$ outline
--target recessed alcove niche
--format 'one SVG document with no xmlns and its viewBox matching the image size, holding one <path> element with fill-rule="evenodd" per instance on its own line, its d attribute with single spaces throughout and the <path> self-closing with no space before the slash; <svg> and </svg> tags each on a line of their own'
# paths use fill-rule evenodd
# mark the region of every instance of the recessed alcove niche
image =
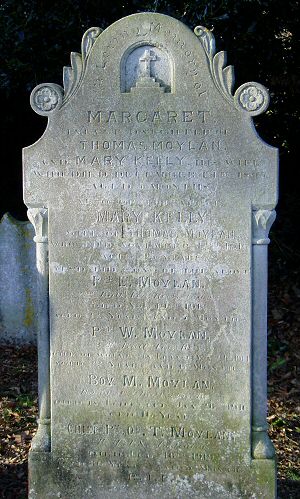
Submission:
<svg viewBox="0 0 300 499">
<path fill-rule="evenodd" d="M 173 62 L 166 51 L 154 45 L 141 45 L 129 48 L 124 54 L 121 61 L 121 69 L 120 73 L 121 79 L 121 92 L 126 93 L 133 92 L 140 88 L 151 87 L 156 87 L 160 92 L 174 93 L 174 73 Z"/>
</svg>

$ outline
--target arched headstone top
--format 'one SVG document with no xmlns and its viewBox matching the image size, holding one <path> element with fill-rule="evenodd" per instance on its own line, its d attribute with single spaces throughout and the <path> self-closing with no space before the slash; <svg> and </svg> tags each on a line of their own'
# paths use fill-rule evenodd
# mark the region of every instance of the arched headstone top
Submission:
<svg viewBox="0 0 300 499">
<path fill-rule="evenodd" d="M 255 82 L 248 82 L 239 87 L 233 95 L 234 79 L 234 69 L 232 65 L 226 66 L 226 55 L 224 51 L 216 52 L 214 34 L 203 26 L 197 26 L 194 30 L 195 35 L 181 22 L 161 14 L 140 13 L 129 16 L 118 21 L 104 31 L 98 27 L 93 27 L 86 31 L 82 40 L 81 53 L 71 52 L 71 66 L 65 67 L 63 73 L 64 88 L 50 83 L 39 85 L 33 89 L 31 97 L 32 108 L 39 114 L 50 117 L 70 100 L 83 84 L 89 65 L 93 67 L 93 74 L 100 82 L 105 73 L 109 73 L 112 92 L 129 92 L 136 87 L 146 90 L 149 86 L 163 92 L 180 93 L 181 85 L 176 85 L 176 78 L 181 82 L 185 78 L 185 88 L 200 98 L 216 89 L 230 104 L 252 116 L 258 115 L 268 109 L 269 95 L 266 88 Z M 195 36 L 200 41 L 198 45 Z M 94 84 L 96 91 L 98 85 Z"/>
<path fill-rule="evenodd" d="M 69 130 L 68 140 L 64 141 L 66 150 L 74 151 L 74 138 L 77 132 L 84 134 L 96 126 L 99 131 L 94 130 L 95 137 L 105 129 L 141 126 L 154 130 L 154 126 L 164 129 L 179 125 L 204 129 L 203 134 L 210 135 L 210 146 L 203 139 L 203 146 L 208 149 L 217 145 L 218 151 L 232 167 L 239 159 L 233 160 L 233 156 L 239 156 L 240 150 L 238 144 L 245 143 L 243 155 L 256 158 L 256 163 L 268 164 L 269 174 L 272 170 L 275 179 L 278 170 L 269 166 L 277 162 L 275 149 L 267 144 L 259 137 L 251 119 L 265 110 L 269 102 L 268 92 L 264 86 L 255 82 L 246 82 L 234 91 L 234 67 L 226 64 L 226 53 L 216 51 L 213 33 L 201 26 L 196 27 L 194 32 L 178 20 L 157 13 L 139 13 L 119 20 L 103 31 L 98 27 L 91 27 L 83 36 L 80 53 L 71 52 L 71 65 L 63 69 L 63 88 L 55 83 L 40 84 L 31 92 L 31 106 L 38 114 L 49 117 L 48 127 L 39 141 L 25 150 L 25 157 L 40 148 L 51 147 L 53 152 L 62 145 L 57 136 L 62 137 L 62 131 Z M 276 205 L 277 194 L 273 187 L 264 189 L 263 183 L 252 196 L 253 207 L 272 209 Z M 226 136 L 217 137 L 217 130 L 225 130 Z M 43 200 L 43 206 L 48 200 Z"/>
</svg>

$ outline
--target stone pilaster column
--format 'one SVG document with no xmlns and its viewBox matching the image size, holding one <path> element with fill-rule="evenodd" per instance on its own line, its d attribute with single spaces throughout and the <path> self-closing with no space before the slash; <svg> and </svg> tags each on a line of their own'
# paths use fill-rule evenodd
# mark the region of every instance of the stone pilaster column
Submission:
<svg viewBox="0 0 300 499">
<path fill-rule="evenodd" d="M 252 457 L 255 459 L 272 459 L 274 456 L 274 447 L 267 433 L 268 427 L 266 418 L 267 416 L 267 293 L 268 271 L 268 245 L 270 241 L 268 237 L 269 231 L 276 217 L 275 211 L 260 209 L 252 212 L 252 271 L 253 293 L 252 297 L 253 317 L 252 346 Z"/>
<path fill-rule="evenodd" d="M 36 245 L 36 264 L 38 272 L 38 381 L 39 411 L 38 430 L 32 442 L 31 450 L 36 451 L 50 451 L 51 444 L 50 437 L 51 410 L 50 405 L 50 346 L 49 323 L 49 288 L 48 249 L 48 210 L 45 208 L 30 208 L 28 211 L 28 217 L 35 229 L 36 234 L 34 238 Z"/>
</svg>

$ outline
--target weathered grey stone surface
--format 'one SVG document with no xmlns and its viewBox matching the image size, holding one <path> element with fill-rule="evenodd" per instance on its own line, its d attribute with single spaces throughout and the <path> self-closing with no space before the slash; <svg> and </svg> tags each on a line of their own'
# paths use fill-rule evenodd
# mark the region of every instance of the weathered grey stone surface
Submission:
<svg viewBox="0 0 300 499">
<path fill-rule="evenodd" d="M 22 344 L 36 342 L 37 330 L 37 288 L 36 283 L 37 275 L 35 263 L 35 247 L 32 240 L 34 232 L 32 225 L 28 222 L 20 222 L 15 219 L 9 214 L 5 214 L 0 223 L 0 342 L 10 342 Z"/>
<path fill-rule="evenodd" d="M 82 55 L 71 53 L 71 68 L 64 68 L 64 89 L 55 84 L 41 84 L 31 94 L 31 105 L 38 114 L 49 116 L 48 126 L 41 140 L 24 150 L 24 197 L 35 225 L 40 282 L 40 302 L 44 320 L 41 326 L 40 349 L 42 355 L 40 393 L 42 403 L 39 430 L 30 455 L 30 497 L 97 498 L 275 498 L 274 452 L 266 433 L 265 317 L 266 313 L 266 245 L 277 199 L 277 150 L 264 143 L 257 135 L 251 118 L 267 109 L 268 91 L 256 82 L 245 83 L 233 93 L 233 68 L 225 65 L 225 54 L 215 52 L 213 35 L 204 28 L 196 28 L 195 34 L 177 20 L 158 14 L 144 13 L 121 19 L 103 32 L 95 27 L 83 36 Z M 49 270 L 49 302 L 47 292 L 48 266 Z M 48 347 L 51 363 L 47 363 Z"/>
</svg>

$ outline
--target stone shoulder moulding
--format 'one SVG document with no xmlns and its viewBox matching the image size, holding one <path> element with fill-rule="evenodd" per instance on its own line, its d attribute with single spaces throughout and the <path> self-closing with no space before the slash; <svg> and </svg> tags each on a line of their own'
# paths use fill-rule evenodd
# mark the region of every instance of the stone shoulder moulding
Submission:
<svg viewBox="0 0 300 499">
<path fill-rule="evenodd" d="M 71 52 L 71 66 L 64 67 L 63 72 L 63 83 L 64 87 L 53 83 L 46 83 L 36 86 L 33 90 L 30 97 L 30 103 L 33 110 L 38 114 L 45 116 L 49 116 L 59 109 L 66 103 L 76 90 L 81 82 L 85 72 L 87 60 L 93 45 L 96 39 L 103 30 L 98 27 L 92 27 L 85 32 L 82 39 L 81 50 L 81 54 L 75 52 Z"/>
<path fill-rule="evenodd" d="M 248 82 L 242 85 L 232 94 L 234 83 L 234 68 L 232 65 L 226 66 L 226 51 L 221 51 L 216 54 L 214 35 L 206 28 L 198 25 L 194 30 L 194 32 L 202 44 L 207 56 L 212 77 L 216 86 L 229 103 L 233 103 L 239 109 L 241 109 L 253 116 L 263 113 L 267 109 L 269 102 L 269 94 L 267 89 L 261 84 L 254 82 Z"/>
</svg>

